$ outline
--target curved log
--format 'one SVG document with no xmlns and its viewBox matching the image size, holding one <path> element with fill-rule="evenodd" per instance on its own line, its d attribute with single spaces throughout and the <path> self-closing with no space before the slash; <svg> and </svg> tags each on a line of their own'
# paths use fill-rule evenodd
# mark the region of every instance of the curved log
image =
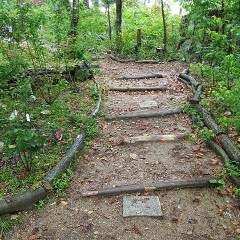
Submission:
<svg viewBox="0 0 240 240">
<path fill-rule="evenodd" d="M 223 149 L 223 148 L 213 141 L 209 141 L 208 144 L 209 146 L 215 153 L 221 157 L 224 162 L 227 161 L 227 162 L 231 161 L 227 154 Z M 230 176 L 230 179 L 232 183 L 239 187 L 240 187 L 240 179 L 236 177 L 232 176 Z"/>
<path fill-rule="evenodd" d="M 166 91 L 168 88 L 164 86 L 160 87 L 162 86 L 158 87 L 125 87 L 127 88 L 121 87 L 110 87 L 109 90 L 112 91 L 124 92 L 133 91 Z"/>
<path fill-rule="evenodd" d="M 188 83 L 196 88 L 200 85 L 200 83 L 192 77 L 184 73 L 181 73 L 179 76 L 179 78 L 181 78 L 188 82 Z"/>
<path fill-rule="evenodd" d="M 216 135 L 222 134 L 224 132 L 221 129 L 215 121 L 209 112 L 200 105 L 199 104 L 195 104 L 194 106 L 199 113 L 201 113 L 203 120 L 205 124 L 209 129 L 213 130 Z"/>
<path fill-rule="evenodd" d="M 209 181 L 215 179 L 219 179 L 217 178 L 199 178 L 201 179 L 187 180 L 178 180 L 166 181 L 162 181 L 146 184 L 125 185 L 109 188 L 105 188 L 94 191 L 89 191 L 81 193 L 82 197 L 101 196 L 109 196 L 121 194 L 126 193 L 134 193 L 138 192 L 143 193 L 145 192 L 163 190 L 185 188 L 200 188 L 213 186 L 209 183 Z"/>
<path fill-rule="evenodd" d="M 150 73 L 148 74 L 136 76 L 125 76 L 117 78 L 117 80 L 139 80 L 143 79 L 156 78 L 163 78 L 164 76 L 162 74 L 158 73 Z"/>
<path fill-rule="evenodd" d="M 193 96 L 189 99 L 189 102 L 192 104 L 199 104 L 199 103 L 201 99 L 200 99 L 202 92 L 202 85 L 199 85 L 196 89 L 196 91 L 195 91 Z"/>
<path fill-rule="evenodd" d="M 54 178 L 61 174 L 67 169 L 70 164 L 73 157 L 74 157 L 78 150 L 82 148 L 84 144 L 85 135 L 85 131 L 83 129 L 78 137 L 77 137 L 72 146 L 65 155 L 48 174 L 47 174 L 43 180 L 43 185 L 32 191 L 28 191 L 23 193 L 1 199 L 0 200 L 0 215 L 3 215 L 20 211 L 28 209 L 31 206 L 38 201 L 45 198 L 52 189 L 52 185 Z M 100 108 L 101 100 L 101 95 L 99 86 L 97 82 L 95 82 L 98 92 L 99 96 L 97 101 L 96 106 L 91 115 L 91 116 L 95 118 Z"/>
<path fill-rule="evenodd" d="M 33 206 L 33 204 L 40 200 L 45 198 L 47 196 L 48 192 L 42 187 L 38 187 L 38 188 L 32 191 L 28 191 L 24 193 L 16 195 L 10 198 L 5 198 L 0 200 L 0 215 L 3 215 L 8 214 L 27 209 L 32 206 Z"/>
<path fill-rule="evenodd" d="M 70 164 L 72 159 L 77 152 L 79 150 L 83 147 L 85 136 L 85 131 L 82 130 L 82 132 L 76 139 L 74 143 L 70 149 L 69 149 L 65 155 L 57 164 L 47 175 L 44 179 L 45 181 L 50 183 L 51 184 L 52 184 L 54 179 L 62 173 L 68 168 Z"/>
<path fill-rule="evenodd" d="M 219 134 L 218 140 L 223 148 L 230 158 L 231 159 L 239 163 L 240 161 L 240 151 L 239 149 L 233 142 L 226 134 L 221 134 L 220 136 Z"/>
<path fill-rule="evenodd" d="M 163 111 L 147 112 L 133 112 L 125 114 L 120 115 L 112 116 L 107 117 L 106 120 L 112 121 L 113 120 L 119 120 L 135 118 L 144 118 L 161 117 L 171 115 L 182 113 L 182 112 L 181 108 L 177 108 L 168 110 Z"/>
</svg>

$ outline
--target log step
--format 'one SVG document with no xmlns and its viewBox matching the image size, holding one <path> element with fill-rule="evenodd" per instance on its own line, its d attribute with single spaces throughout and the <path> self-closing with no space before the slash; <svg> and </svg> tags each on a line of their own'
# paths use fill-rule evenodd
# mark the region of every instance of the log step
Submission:
<svg viewBox="0 0 240 240">
<path fill-rule="evenodd" d="M 124 92 L 133 91 L 144 91 L 142 92 L 149 91 L 166 91 L 168 88 L 164 86 L 160 87 L 110 87 L 109 90 L 112 91 Z"/>
<path fill-rule="evenodd" d="M 142 143 L 151 142 L 168 142 L 180 140 L 185 138 L 191 133 L 181 133 L 179 134 L 174 134 L 176 135 L 171 134 L 165 135 L 147 135 L 132 137 L 125 138 L 123 139 L 123 143 L 128 144 Z"/>
<path fill-rule="evenodd" d="M 125 76 L 117 78 L 119 80 L 138 80 L 142 79 L 157 78 L 163 78 L 164 76 L 160 73 L 151 73 L 142 75 L 134 76 Z"/>
<path fill-rule="evenodd" d="M 110 116 L 106 117 L 106 120 L 110 121 L 117 120 L 121 120 L 135 118 L 144 118 L 161 117 L 171 115 L 178 114 L 182 113 L 182 111 L 180 107 L 177 108 L 168 110 L 148 112 L 133 112 L 125 114 L 120 115 Z"/>
<path fill-rule="evenodd" d="M 209 187 L 213 185 L 210 182 L 210 180 L 218 180 L 218 178 L 212 177 L 208 178 L 203 178 L 187 180 L 179 180 L 161 181 L 152 183 L 144 184 L 125 185 L 121 186 L 105 188 L 93 191 L 89 191 L 83 192 L 80 194 L 84 197 L 99 196 L 109 196 L 121 194 L 126 193 L 134 193 L 138 192 L 142 193 L 151 191 L 166 190 L 170 189 L 189 188 L 198 188 Z"/>
</svg>

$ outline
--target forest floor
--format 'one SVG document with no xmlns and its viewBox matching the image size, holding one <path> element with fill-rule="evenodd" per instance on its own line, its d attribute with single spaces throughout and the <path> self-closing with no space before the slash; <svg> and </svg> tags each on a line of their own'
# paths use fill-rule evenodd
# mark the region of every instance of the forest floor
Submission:
<svg viewBox="0 0 240 240">
<path fill-rule="evenodd" d="M 52 198 L 44 209 L 21 214 L 24 220 L 24 224 L 17 226 L 15 230 L 9 234 L 6 239 L 29 240 L 41 239 L 58 240 L 88 240 L 92 239 L 107 240 L 130 240 L 134 239 L 163 240 L 193 239 L 204 240 L 231 240 L 238 239 L 236 235 L 239 229 L 240 212 L 235 199 L 226 194 L 219 194 L 215 189 L 189 189 L 161 191 L 135 195 L 147 195 L 158 196 L 162 205 L 163 217 L 159 218 L 140 217 L 124 218 L 122 213 L 123 195 L 108 197 L 93 197 L 85 198 L 81 197 L 81 191 L 93 190 L 108 186 L 151 182 L 162 180 L 190 179 L 200 177 L 216 175 L 220 173 L 222 168 L 221 160 L 200 141 L 194 142 L 183 140 L 177 142 L 153 143 L 146 143 L 138 145 L 129 144 L 125 145 L 120 144 L 122 137 L 150 134 L 175 134 L 191 131 L 191 124 L 187 115 L 181 114 L 161 118 L 135 119 L 109 122 L 99 117 L 99 135 L 94 141 L 93 146 L 82 155 L 79 159 L 71 187 L 67 191 L 66 197 L 59 200 Z M 96 78 L 101 84 L 104 90 L 104 97 L 103 110 L 106 116 L 120 114 L 133 111 L 159 110 L 173 108 L 185 102 L 187 98 L 191 93 L 186 87 L 177 81 L 178 74 L 184 69 L 184 65 L 176 62 L 161 64 L 118 63 L 109 59 L 105 59 L 100 62 L 103 71 Z M 166 85 L 169 90 L 154 92 L 131 92 L 121 93 L 108 91 L 108 86 L 160 86 Z M 144 74 L 150 72 L 159 72 L 163 74 L 164 78 L 138 80 L 117 80 L 116 78 L 125 75 L 133 75 Z M 154 101 L 158 104 L 149 109 L 143 107 L 144 102 Z"/>
</svg>

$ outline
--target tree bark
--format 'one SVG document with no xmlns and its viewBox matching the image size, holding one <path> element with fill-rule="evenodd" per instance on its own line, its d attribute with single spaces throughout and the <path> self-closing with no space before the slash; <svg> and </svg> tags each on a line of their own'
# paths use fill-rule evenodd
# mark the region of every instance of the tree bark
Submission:
<svg viewBox="0 0 240 240">
<path fill-rule="evenodd" d="M 122 120 L 134 118 L 145 118 L 162 117 L 177 114 L 183 113 L 182 112 L 181 108 L 177 108 L 173 109 L 160 111 L 148 112 L 132 112 L 120 115 L 110 116 L 106 118 L 106 120 L 111 121 L 118 120 Z"/>
<path fill-rule="evenodd" d="M 89 1 L 90 0 L 84 0 L 83 3 L 85 7 L 85 8 L 89 9 L 90 8 Z"/>
<path fill-rule="evenodd" d="M 141 47 L 142 43 L 142 33 L 141 29 L 137 29 L 136 41 L 136 45 L 135 50 L 137 53 Z"/>
<path fill-rule="evenodd" d="M 108 23 L 108 27 L 109 39 L 112 40 L 112 29 L 111 20 L 110 9 L 110 5 L 111 4 L 107 3 L 107 9 Z"/>
<path fill-rule="evenodd" d="M 136 76 L 125 76 L 117 78 L 119 80 L 139 80 L 143 79 L 158 78 L 163 78 L 164 76 L 160 73 L 150 73 L 148 74 Z"/>
<path fill-rule="evenodd" d="M 169 89 L 165 86 L 158 86 L 160 87 L 156 86 L 158 87 L 110 87 L 109 90 L 111 91 L 128 92 L 139 92 L 143 91 L 141 92 L 152 91 L 165 91 Z"/>
<path fill-rule="evenodd" d="M 218 179 L 214 177 L 212 178 L 203 178 L 187 180 L 180 180 L 162 181 L 145 184 L 126 185 L 114 187 L 100 189 L 95 191 L 90 191 L 84 192 L 83 191 L 81 195 L 84 197 L 99 196 L 108 196 L 121 194 L 126 193 L 133 193 L 140 192 L 142 193 L 152 191 L 166 190 L 170 189 L 189 188 L 197 188 L 210 187 L 215 185 L 211 185 L 210 180 L 216 180 Z"/>
<path fill-rule="evenodd" d="M 167 32 L 166 19 L 164 7 L 164 3 L 163 0 L 161 0 L 161 9 L 162 13 L 163 27 L 163 41 L 164 47 L 163 45 L 164 52 L 167 52 Z"/>
<path fill-rule="evenodd" d="M 116 0 L 116 48 L 118 52 L 120 52 L 122 48 L 122 0 Z"/>
<path fill-rule="evenodd" d="M 73 42 L 75 42 L 77 35 L 77 30 L 79 19 L 79 0 L 73 0 L 72 6 L 71 19 L 71 25 L 70 34 L 72 38 Z"/>
</svg>

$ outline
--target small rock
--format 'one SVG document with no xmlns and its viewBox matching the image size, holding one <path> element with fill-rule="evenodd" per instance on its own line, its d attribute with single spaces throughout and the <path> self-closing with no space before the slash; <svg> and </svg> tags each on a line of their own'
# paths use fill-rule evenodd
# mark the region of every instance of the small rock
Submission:
<svg viewBox="0 0 240 240">
<path fill-rule="evenodd" d="M 186 233 L 188 235 L 192 235 L 193 233 L 191 230 Z"/>
<path fill-rule="evenodd" d="M 11 218 L 10 216 L 11 220 L 15 220 L 19 217 L 18 216 L 17 214 L 13 214 L 12 216 L 11 214 Z"/>
<path fill-rule="evenodd" d="M 228 117 L 233 115 L 232 114 L 230 111 L 226 111 L 224 114 L 224 116 Z"/>
<path fill-rule="evenodd" d="M 156 101 L 144 101 L 146 102 L 142 102 L 138 105 L 140 105 L 140 108 L 153 108 L 158 107 L 158 105 Z"/>
<path fill-rule="evenodd" d="M 41 114 L 44 115 L 50 115 L 51 113 L 51 111 L 49 110 L 45 110 L 41 111 Z"/>
<path fill-rule="evenodd" d="M 130 153 L 130 157 L 132 160 L 136 160 L 138 156 L 136 156 L 138 155 L 134 153 Z"/>
</svg>

